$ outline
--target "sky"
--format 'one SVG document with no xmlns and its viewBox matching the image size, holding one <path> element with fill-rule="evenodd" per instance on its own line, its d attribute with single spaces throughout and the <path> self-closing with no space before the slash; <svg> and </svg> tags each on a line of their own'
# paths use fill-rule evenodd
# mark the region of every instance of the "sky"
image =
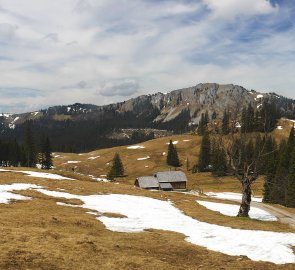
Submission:
<svg viewBox="0 0 295 270">
<path fill-rule="evenodd" d="M 176 89 L 193 86 L 199 83 L 213 82 L 222 84 L 231 83 L 241 85 L 248 89 L 253 89 L 263 92 L 274 92 L 295 99 L 294 87 L 295 83 L 295 1 L 289 0 L 59 0 L 0 0 L 0 112 L 11 112 L 15 113 L 33 111 L 55 105 L 64 105 L 78 102 L 102 105 L 129 99 L 144 94 L 151 94 L 157 92 L 166 92 Z"/>
</svg>

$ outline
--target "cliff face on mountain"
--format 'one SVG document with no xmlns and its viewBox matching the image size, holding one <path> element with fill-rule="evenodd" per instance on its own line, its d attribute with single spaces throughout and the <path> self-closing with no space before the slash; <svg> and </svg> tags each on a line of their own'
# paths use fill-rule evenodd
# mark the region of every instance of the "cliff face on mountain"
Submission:
<svg viewBox="0 0 295 270">
<path fill-rule="evenodd" d="M 242 108 L 251 103 L 253 107 L 259 109 L 264 100 L 274 100 L 282 113 L 290 116 L 294 111 L 294 101 L 277 95 L 273 93 L 260 93 L 253 90 L 247 90 L 241 86 L 231 84 L 223 85 L 212 83 L 206 83 L 187 88 L 175 90 L 168 93 L 158 93 L 150 95 L 144 95 L 122 102 L 103 106 L 99 106 L 88 104 L 76 104 L 65 106 L 57 106 L 35 112 L 20 114 L 0 114 L 0 130 L 2 138 L 15 138 L 20 139 L 23 135 L 24 123 L 30 119 L 36 133 L 45 132 L 53 139 L 55 149 L 60 150 L 67 150 L 69 145 L 76 145 L 72 151 L 78 151 L 88 150 L 97 147 L 106 147 L 116 145 L 114 134 L 122 132 L 127 129 L 138 130 L 145 130 L 145 135 L 147 129 L 156 130 L 167 130 L 177 132 L 187 131 L 199 123 L 202 113 L 208 112 L 209 118 L 214 114 L 217 118 L 221 118 L 225 109 L 234 112 L 240 112 Z M 127 135 L 124 142 L 118 144 L 127 142 L 132 136 Z M 161 132 L 162 136 L 166 133 Z"/>
</svg>

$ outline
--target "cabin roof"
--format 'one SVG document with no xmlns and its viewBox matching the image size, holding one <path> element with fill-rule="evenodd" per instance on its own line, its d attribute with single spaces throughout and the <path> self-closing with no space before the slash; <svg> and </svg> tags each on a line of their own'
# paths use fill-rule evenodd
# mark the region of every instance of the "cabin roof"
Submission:
<svg viewBox="0 0 295 270">
<path fill-rule="evenodd" d="M 137 179 L 139 187 L 144 188 L 159 188 L 159 183 L 157 179 L 158 178 L 156 178 L 152 176 L 141 176 L 143 177 L 138 177 Z"/>
<path fill-rule="evenodd" d="M 187 178 L 185 174 L 183 172 L 179 171 L 167 171 L 165 172 L 158 172 L 154 175 L 160 183 L 165 183 L 182 182 L 187 182 Z"/>
<path fill-rule="evenodd" d="M 165 189 L 173 189 L 172 185 L 169 183 L 159 183 L 160 188 L 164 190 Z"/>
</svg>

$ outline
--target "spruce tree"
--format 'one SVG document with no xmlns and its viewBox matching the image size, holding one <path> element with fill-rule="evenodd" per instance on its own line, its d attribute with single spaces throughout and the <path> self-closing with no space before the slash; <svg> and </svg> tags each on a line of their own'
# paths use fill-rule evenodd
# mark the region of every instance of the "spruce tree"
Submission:
<svg viewBox="0 0 295 270">
<path fill-rule="evenodd" d="M 250 102 L 247 109 L 247 114 L 248 128 L 248 132 L 253 132 L 254 130 L 255 125 L 254 124 L 255 120 L 253 119 L 255 119 L 255 115 L 254 110 Z"/>
<path fill-rule="evenodd" d="M 114 157 L 112 162 L 112 166 L 108 174 L 107 175 L 108 179 L 112 180 L 116 177 L 120 177 L 124 176 L 124 169 L 123 164 L 120 157 L 118 153 L 116 153 Z"/>
<path fill-rule="evenodd" d="M 37 159 L 37 155 L 35 142 L 34 137 L 31 126 L 31 122 L 29 121 L 26 122 L 25 133 L 25 146 L 26 162 L 26 166 L 29 167 L 35 167 L 36 165 Z"/>
<path fill-rule="evenodd" d="M 210 159 L 211 148 L 210 141 L 209 133 L 206 131 L 202 139 L 200 150 L 198 166 L 198 170 L 201 172 L 209 171 Z"/>
<path fill-rule="evenodd" d="M 293 149 L 292 158 L 290 164 L 289 172 L 287 181 L 286 200 L 286 206 L 289 207 L 295 207 L 295 148 Z"/>
<path fill-rule="evenodd" d="M 169 166 L 178 167 L 182 166 L 181 165 L 179 160 L 177 150 L 175 145 L 174 147 L 172 140 L 170 140 L 168 147 L 167 159 L 166 161 Z"/>
<path fill-rule="evenodd" d="M 209 122 L 209 115 L 207 110 L 204 115 L 204 113 L 201 114 L 201 121 L 200 119 L 198 129 L 197 131 L 200 136 L 204 135 L 205 132 L 207 128 L 207 126 Z"/>
<path fill-rule="evenodd" d="M 45 137 L 44 137 L 42 142 L 41 145 L 41 149 L 40 153 L 41 155 L 41 159 L 40 164 L 41 162 L 41 168 L 44 169 L 48 170 L 52 168 L 53 164 L 52 161 L 52 157 L 51 146 L 49 138 L 47 136 Z"/>
<path fill-rule="evenodd" d="M 248 129 L 247 113 L 246 108 L 243 108 L 242 112 L 241 121 L 241 132 L 243 133 L 247 133 Z"/>
<path fill-rule="evenodd" d="M 263 171 L 265 175 L 265 179 L 263 193 L 263 202 L 267 203 L 271 203 L 274 202 L 273 196 L 274 184 L 274 180 L 277 164 L 277 152 L 276 147 L 277 147 L 275 142 L 269 135 L 266 139 L 265 144 L 265 155 L 263 161 Z"/>
<path fill-rule="evenodd" d="M 213 175 L 218 177 L 226 175 L 227 170 L 227 166 L 226 155 L 222 142 L 216 143 L 215 139 L 211 144 L 212 151 L 211 152 L 211 163 L 212 167 L 211 170 Z"/>
<path fill-rule="evenodd" d="M 229 113 L 228 115 L 227 110 L 225 110 L 223 115 L 222 124 L 222 132 L 225 136 L 226 135 L 229 133 Z"/>
<path fill-rule="evenodd" d="M 289 137 L 287 143 L 282 142 L 282 146 L 280 147 L 280 151 L 279 160 L 277 168 L 275 177 L 274 178 L 274 187 L 272 192 L 272 196 L 274 200 L 275 203 L 279 203 L 280 204 L 285 205 L 286 201 L 286 196 L 288 181 L 289 170 L 291 157 L 293 152 L 295 142 L 294 133 L 294 126 L 293 126 L 290 132 Z"/>
</svg>

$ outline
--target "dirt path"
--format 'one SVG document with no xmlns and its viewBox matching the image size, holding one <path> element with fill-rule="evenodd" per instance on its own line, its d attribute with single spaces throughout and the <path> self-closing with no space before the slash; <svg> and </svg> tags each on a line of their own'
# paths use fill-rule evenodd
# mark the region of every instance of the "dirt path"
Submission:
<svg viewBox="0 0 295 270">
<path fill-rule="evenodd" d="M 280 222 L 288 224 L 292 227 L 295 228 L 295 214 L 293 214 L 283 209 L 281 209 L 275 206 L 267 204 L 256 202 L 251 202 L 251 206 L 253 206 L 259 208 L 268 212 L 276 217 L 277 217 Z"/>
</svg>

